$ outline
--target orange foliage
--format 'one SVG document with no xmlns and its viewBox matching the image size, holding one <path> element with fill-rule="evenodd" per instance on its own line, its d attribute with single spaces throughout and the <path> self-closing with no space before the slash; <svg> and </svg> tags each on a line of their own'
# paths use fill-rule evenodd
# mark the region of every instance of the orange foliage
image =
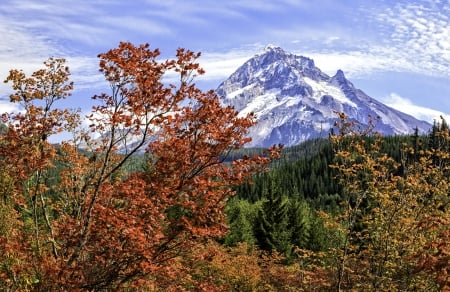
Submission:
<svg viewBox="0 0 450 292">
<path fill-rule="evenodd" d="M 422 290 L 433 291 L 438 288 L 447 290 L 449 267 L 449 211 L 448 196 L 450 187 L 448 175 L 450 155 L 445 147 L 450 142 L 448 129 L 435 134 L 440 138 L 439 148 L 414 153 L 414 149 L 401 148 L 403 172 L 398 171 L 400 164 L 390 157 L 380 151 L 382 141 L 373 129 L 359 130 L 355 124 L 348 122 L 345 114 L 340 114 L 340 134 L 331 138 L 336 151 L 336 164 L 332 166 L 338 171 L 337 177 L 344 188 L 343 212 L 329 220 L 334 229 L 339 229 L 343 242 L 329 253 L 329 257 L 334 260 L 336 271 L 336 289 L 389 290 Z M 406 163 L 406 154 L 416 158 Z"/>
<path fill-rule="evenodd" d="M 112 89 L 111 95 L 103 94 L 93 97 L 100 103 L 93 108 L 90 131 L 100 135 L 100 139 L 91 139 L 89 133 L 80 128 L 80 116 L 76 113 L 55 108 L 55 102 L 70 95 L 69 72 L 62 59 L 49 59 L 44 68 L 27 77 L 22 71 L 12 70 L 6 81 L 13 83 L 12 102 L 20 102 L 24 108 L 24 113 L 2 115 L 2 121 L 10 128 L 1 136 L 0 149 L 1 186 L 5 199 L 1 204 L 1 217 L 9 218 L 0 234 L 1 254 L 0 287 L 11 290 L 91 290 L 165 286 L 166 280 L 187 277 L 190 268 L 180 264 L 180 257 L 190 253 L 197 241 L 225 234 L 224 203 L 233 194 L 232 186 L 242 183 L 254 172 L 265 170 L 271 159 L 279 153 L 279 149 L 274 146 L 265 157 L 245 157 L 228 165 L 223 162 L 228 153 L 245 145 L 250 140 L 244 136 L 254 123 L 254 116 L 239 117 L 232 107 L 222 107 L 214 91 L 202 92 L 192 82 L 194 77 L 204 72 L 195 60 L 201 55 L 178 48 L 175 60 L 158 61 L 159 50 L 149 50 L 149 45 L 135 46 L 129 43 L 120 43 L 118 47 L 100 55 L 100 68 Z M 121 170 L 132 155 L 145 148 L 148 158 L 145 170 L 129 174 Z M 72 132 L 74 138 L 56 147 L 49 144 L 46 138 L 64 130 Z M 180 84 L 163 84 L 163 76 L 170 71 L 174 71 L 180 75 Z M 87 151 L 83 152 L 78 148 L 82 145 Z M 210 284 L 202 283 L 204 290 Z"/>
</svg>

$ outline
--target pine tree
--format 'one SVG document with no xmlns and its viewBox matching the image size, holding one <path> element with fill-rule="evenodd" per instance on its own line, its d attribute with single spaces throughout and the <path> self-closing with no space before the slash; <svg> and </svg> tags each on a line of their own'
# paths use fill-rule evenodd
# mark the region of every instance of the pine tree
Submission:
<svg viewBox="0 0 450 292">
<path fill-rule="evenodd" d="M 292 244 L 290 243 L 291 233 L 289 229 L 288 212 L 289 210 L 288 199 L 279 192 L 271 180 L 269 180 L 269 185 L 261 206 L 258 210 L 254 228 L 254 233 L 258 246 L 263 250 L 270 251 L 275 250 L 284 253 L 289 254 L 292 248 Z"/>
<path fill-rule="evenodd" d="M 298 247 L 304 248 L 308 248 L 309 242 L 311 238 L 311 216 L 312 218 L 311 210 L 308 204 L 304 201 L 300 201 L 291 199 L 289 202 L 289 222 L 291 238 L 290 240 L 292 244 Z"/>
<path fill-rule="evenodd" d="M 235 246 L 241 242 L 245 242 L 249 245 L 247 246 L 251 246 L 255 243 L 255 239 L 253 235 L 253 227 L 255 219 L 257 204 L 252 204 L 246 200 L 242 200 L 237 198 L 232 198 L 227 204 L 226 211 L 228 224 L 230 229 L 224 240 L 225 245 L 230 246 Z"/>
</svg>

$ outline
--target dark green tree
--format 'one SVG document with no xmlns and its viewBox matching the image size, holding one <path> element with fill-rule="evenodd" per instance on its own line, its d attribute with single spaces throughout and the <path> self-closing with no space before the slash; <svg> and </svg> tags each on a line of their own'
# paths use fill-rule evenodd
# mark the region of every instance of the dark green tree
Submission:
<svg viewBox="0 0 450 292">
<path fill-rule="evenodd" d="M 291 232 L 289 229 L 289 202 L 287 197 L 281 194 L 271 180 L 269 180 L 269 184 L 263 199 L 261 206 L 258 210 L 254 228 L 254 235 L 258 246 L 263 250 L 270 251 L 275 250 L 289 255 L 292 249 L 292 245 L 290 241 L 291 237 Z"/>
<path fill-rule="evenodd" d="M 309 248 L 309 242 L 311 238 L 311 227 L 312 213 L 310 207 L 306 201 L 302 201 L 291 199 L 289 202 L 289 219 L 288 217 L 290 233 L 291 237 L 290 242 L 295 246 L 303 248 Z"/>
</svg>

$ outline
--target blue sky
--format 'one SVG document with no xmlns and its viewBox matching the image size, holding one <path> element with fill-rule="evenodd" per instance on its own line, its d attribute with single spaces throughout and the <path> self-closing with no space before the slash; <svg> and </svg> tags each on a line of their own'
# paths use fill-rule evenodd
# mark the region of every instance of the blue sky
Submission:
<svg viewBox="0 0 450 292">
<path fill-rule="evenodd" d="M 150 43 L 151 47 L 161 49 L 163 58 L 172 58 L 178 46 L 203 53 L 200 62 L 207 72 L 197 83 L 204 89 L 214 89 L 243 63 L 269 44 L 279 45 L 287 51 L 312 58 L 320 69 L 331 76 L 340 68 L 354 84 L 371 96 L 393 107 L 430 122 L 442 113 L 450 120 L 450 0 L 418 0 L 414 1 L 376 0 L 271 0 L 267 1 L 247 0 L 229 0 L 225 1 L 207 0 L 135 0 L 131 1 L 97 0 L 62 1 L 58 0 L 3 0 L 0 9 L 0 79 L 4 80 L 10 69 L 15 68 L 31 72 L 41 67 L 44 60 L 51 56 L 67 58 L 75 85 L 74 96 L 63 105 L 88 111 L 91 105 L 90 96 L 108 90 L 99 72 L 97 55 L 117 46 L 120 41 L 130 41 L 135 44 Z M 8 85 L 0 84 L 0 112 L 18 110 L 7 100 L 11 89 Z"/>
</svg>

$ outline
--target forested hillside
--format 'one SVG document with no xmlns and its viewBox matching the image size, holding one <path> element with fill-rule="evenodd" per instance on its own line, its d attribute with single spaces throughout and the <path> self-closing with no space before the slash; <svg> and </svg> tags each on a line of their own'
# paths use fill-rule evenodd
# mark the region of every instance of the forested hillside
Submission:
<svg viewBox="0 0 450 292">
<path fill-rule="evenodd" d="M 361 130 L 341 113 L 340 132 L 326 140 L 317 140 L 285 150 L 270 172 L 255 175 L 250 183 L 242 184 L 237 190 L 237 196 L 228 203 L 227 211 L 230 230 L 223 243 L 229 246 L 239 246 L 239 242 L 245 242 L 247 247 L 253 247 L 271 254 L 281 254 L 285 264 L 292 268 L 283 270 L 289 280 L 273 285 L 281 289 L 296 287 L 302 290 L 336 290 L 359 289 L 366 291 L 418 290 L 436 291 L 449 289 L 449 248 L 450 222 L 449 175 L 450 149 L 449 128 L 444 120 L 434 125 L 430 133 L 423 135 L 415 134 L 408 136 L 383 137 L 369 129 Z M 291 160 L 292 152 L 304 153 Z M 264 271 L 273 277 L 273 267 Z M 306 144 L 313 149 L 304 151 Z"/>
</svg>

